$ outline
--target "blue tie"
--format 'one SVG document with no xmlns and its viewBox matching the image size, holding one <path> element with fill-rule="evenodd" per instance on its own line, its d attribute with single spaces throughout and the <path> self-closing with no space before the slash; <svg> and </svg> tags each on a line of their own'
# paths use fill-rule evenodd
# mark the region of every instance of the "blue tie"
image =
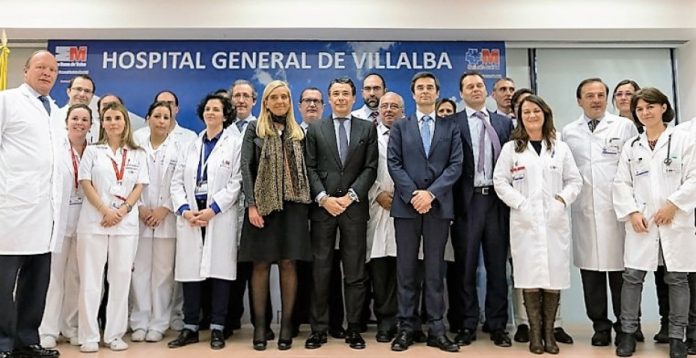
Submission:
<svg viewBox="0 0 696 358">
<path fill-rule="evenodd" d="M 244 125 L 248 122 L 245 120 L 239 120 L 235 123 L 241 133 L 243 131 Z"/>
<path fill-rule="evenodd" d="M 51 109 L 49 101 L 47 97 L 42 95 L 38 97 L 40 101 L 41 101 L 49 116 L 50 116 L 51 113 Z"/>
<path fill-rule="evenodd" d="M 348 118 L 336 118 L 339 122 L 339 154 L 342 164 L 345 164 L 348 148 L 348 141 L 347 132 L 345 126 L 345 122 Z"/>
<path fill-rule="evenodd" d="M 433 119 L 427 115 L 421 118 L 423 122 L 420 128 L 420 132 L 422 140 L 424 150 L 426 154 L 426 158 L 428 156 L 431 144 L 430 123 Z"/>
</svg>

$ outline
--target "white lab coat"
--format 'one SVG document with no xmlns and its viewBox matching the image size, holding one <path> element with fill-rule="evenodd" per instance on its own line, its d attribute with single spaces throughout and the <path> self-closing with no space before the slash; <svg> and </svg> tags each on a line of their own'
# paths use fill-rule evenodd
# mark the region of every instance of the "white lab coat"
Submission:
<svg viewBox="0 0 696 358">
<path fill-rule="evenodd" d="M 237 243 L 234 236 L 238 231 L 239 219 L 238 201 L 241 189 L 241 172 L 240 168 L 241 138 L 232 134 L 228 127 L 223 133 L 209 157 L 207 166 L 208 190 L 208 208 L 214 200 L 221 210 L 208 224 L 204 243 L 202 239 L 200 228 L 191 226 L 182 216 L 177 217 L 177 239 L 175 273 L 175 280 L 183 282 L 201 281 L 207 278 L 215 278 L 229 280 L 236 280 L 237 258 Z M 202 144 L 202 133 L 198 140 L 191 144 L 180 159 L 175 172 L 171 188 L 172 199 L 175 210 L 187 203 L 192 210 L 198 209 L 194 194 Z"/>
<path fill-rule="evenodd" d="M 179 126 L 177 122 L 174 129 L 170 133 L 168 137 L 169 138 L 176 142 L 178 142 L 180 147 L 185 149 L 189 144 L 198 139 L 198 136 L 193 131 L 183 127 Z M 150 136 L 150 129 L 147 125 L 134 131 L 133 136 L 134 141 L 139 145 L 143 145 L 149 140 Z"/>
<path fill-rule="evenodd" d="M 550 151 L 543 140 L 541 154 L 537 153 L 531 144 L 521 153 L 515 152 L 515 143 L 511 141 L 504 145 L 496 165 L 493 179 L 496 192 L 500 199 L 510 207 L 510 246 L 515 277 L 514 283 L 516 288 L 566 289 L 570 287 L 570 221 L 566 207 L 554 196 L 559 195 L 567 205 L 574 201 L 582 188 L 582 179 L 567 145 L 561 141 L 556 140 Z"/>
<path fill-rule="evenodd" d="M 65 129 L 54 125 L 54 116 L 49 116 L 38 98 L 38 94 L 25 83 L 17 88 L 0 92 L 0 255 L 26 255 L 41 254 L 53 251 L 63 243 L 58 229 L 62 216 L 60 211 L 61 205 L 62 180 L 57 168 L 60 156 L 63 152 Z M 49 97 L 52 115 L 56 113 L 58 108 Z"/>
<path fill-rule="evenodd" d="M 394 192 L 394 184 L 387 170 L 387 148 L 389 135 L 384 133 L 390 129 L 382 124 L 379 124 L 377 128 L 379 157 L 377 175 L 376 180 L 368 192 L 369 210 L 369 220 L 367 226 L 367 262 L 372 258 L 391 257 L 396 257 L 396 247 L 394 221 L 390 215 L 389 211 L 380 206 L 376 199 L 379 193 L 384 192 Z"/>
<path fill-rule="evenodd" d="M 660 135 L 654 151 L 650 150 L 645 133 L 640 135 L 638 139 L 627 142 L 623 150 L 619 167 L 614 180 L 613 200 L 617 218 L 625 224 L 626 234 L 624 259 L 626 267 L 646 271 L 653 271 L 657 270 L 659 253 L 661 248 L 667 270 L 674 272 L 696 272 L 696 260 L 692 257 L 696 251 L 696 234 L 694 228 L 694 209 L 696 205 L 696 139 L 692 134 L 669 127 Z M 679 207 L 670 225 L 657 226 L 651 218 L 668 201 Z M 633 230 L 629 215 L 634 212 L 641 212 L 648 222 L 648 233 L 637 233 Z M 668 166 L 664 160 L 671 157 L 671 162 Z"/>
<path fill-rule="evenodd" d="M 582 269 L 597 271 L 620 271 L 624 270 L 623 259 L 623 251 L 625 231 L 623 225 L 617 221 L 613 210 L 612 193 L 612 184 L 617 168 L 621 150 L 625 142 L 638 134 L 634 124 L 628 119 L 606 113 L 593 132 L 590 131 L 584 115 L 564 127 L 562 133 L 562 139 L 570 148 L 583 180 L 583 187 L 577 199 L 571 206 L 574 265 Z"/>
</svg>

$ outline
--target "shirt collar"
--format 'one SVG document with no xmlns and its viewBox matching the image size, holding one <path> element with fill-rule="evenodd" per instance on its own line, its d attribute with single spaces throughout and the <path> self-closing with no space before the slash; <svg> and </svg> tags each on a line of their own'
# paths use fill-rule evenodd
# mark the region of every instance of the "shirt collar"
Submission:
<svg viewBox="0 0 696 358">
<path fill-rule="evenodd" d="M 433 122 L 435 121 L 436 117 L 435 111 L 428 113 L 424 113 L 419 110 L 416 111 L 416 116 L 419 122 L 421 122 L 423 117 L 427 115 L 428 117 L 429 115 Z"/>
<path fill-rule="evenodd" d="M 489 118 L 489 114 L 487 110 L 484 108 L 483 110 L 479 111 L 476 110 L 468 106 L 465 106 L 465 110 L 467 114 L 467 117 L 470 118 L 474 113 L 478 112 L 482 112 L 484 116 L 484 117 Z"/>
<path fill-rule="evenodd" d="M 332 113 L 332 119 L 335 120 L 339 118 L 348 118 L 346 119 L 350 120 L 352 116 L 350 113 L 345 117 L 341 117 L 337 115 L 334 113 Z"/>
<path fill-rule="evenodd" d="M 588 123 L 592 120 L 584 114 L 583 112 L 583 115 L 582 115 L 585 122 Z M 604 119 L 606 118 L 606 111 L 601 117 L 597 119 L 600 122 Z"/>
<path fill-rule="evenodd" d="M 224 132 L 224 130 L 223 130 L 211 139 L 208 139 L 207 136 L 207 132 L 204 131 L 203 136 L 202 138 L 204 143 L 217 142 L 220 138 Z"/>
</svg>

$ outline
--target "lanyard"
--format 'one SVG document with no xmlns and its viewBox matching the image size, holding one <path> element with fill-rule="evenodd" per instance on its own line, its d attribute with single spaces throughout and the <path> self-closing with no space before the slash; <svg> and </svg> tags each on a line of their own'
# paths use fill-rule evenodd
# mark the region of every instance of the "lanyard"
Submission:
<svg viewBox="0 0 696 358">
<path fill-rule="evenodd" d="M 120 170 L 117 166 L 116 162 L 112 159 L 111 159 L 117 182 L 120 184 L 122 181 L 124 175 L 126 162 L 127 150 L 128 149 L 124 148 L 122 150 L 122 157 Z"/>
<path fill-rule="evenodd" d="M 212 153 L 213 148 L 211 148 L 211 154 L 210 152 L 206 158 L 205 153 L 205 143 L 203 142 L 201 147 L 200 156 L 200 163 L 199 161 L 200 169 L 200 176 L 198 182 L 199 185 L 204 181 L 207 181 L 207 171 L 206 173 L 208 163 L 210 156 Z M 206 179 L 204 180 L 204 175 Z"/>
<path fill-rule="evenodd" d="M 77 189 L 78 187 L 78 158 L 72 146 L 71 146 L 69 150 L 71 155 L 74 178 L 74 188 Z"/>
</svg>

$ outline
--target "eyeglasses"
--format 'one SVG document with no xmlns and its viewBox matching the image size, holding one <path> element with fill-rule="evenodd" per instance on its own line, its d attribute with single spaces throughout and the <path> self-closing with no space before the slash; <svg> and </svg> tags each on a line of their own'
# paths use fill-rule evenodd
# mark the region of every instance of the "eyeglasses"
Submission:
<svg viewBox="0 0 696 358">
<path fill-rule="evenodd" d="M 398 104 L 394 103 L 382 103 L 384 104 L 380 104 L 379 108 L 382 109 L 399 109 L 402 107 Z"/>
<path fill-rule="evenodd" d="M 313 104 L 319 106 L 317 105 L 323 104 L 323 100 L 321 99 L 303 98 L 301 101 L 301 103 L 306 103 L 304 104 L 312 105 Z"/>
<path fill-rule="evenodd" d="M 79 87 L 73 87 L 69 89 L 76 92 L 82 92 L 86 94 L 92 94 L 93 92 L 93 90 L 91 89 Z"/>
<path fill-rule="evenodd" d="M 236 93 L 238 94 L 234 94 L 232 97 L 237 100 L 243 99 L 247 100 L 248 99 L 252 99 L 253 97 L 252 95 L 245 93 Z"/>
</svg>

